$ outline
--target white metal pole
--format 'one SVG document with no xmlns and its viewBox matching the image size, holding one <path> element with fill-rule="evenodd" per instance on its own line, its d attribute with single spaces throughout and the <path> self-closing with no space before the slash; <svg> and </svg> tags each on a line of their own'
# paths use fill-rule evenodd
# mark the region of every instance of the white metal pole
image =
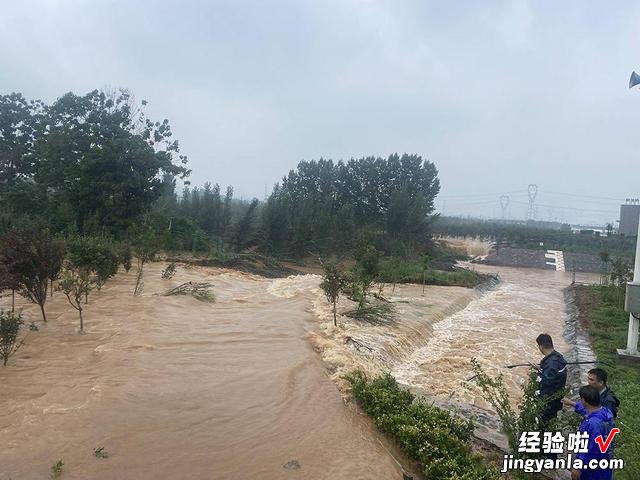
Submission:
<svg viewBox="0 0 640 480">
<path fill-rule="evenodd" d="M 627 353 L 634 355 L 638 355 L 638 349 L 639 327 L 640 321 L 631 314 L 630 314 L 628 334 Z M 638 230 L 638 235 L 636 239 L 636 246 L 635 263 L 633 279 L 633 283 L 640 283 L 640 219 L 639 217 Z M 637 314 L 639 312 L 633 312 Z"/>
</svg>

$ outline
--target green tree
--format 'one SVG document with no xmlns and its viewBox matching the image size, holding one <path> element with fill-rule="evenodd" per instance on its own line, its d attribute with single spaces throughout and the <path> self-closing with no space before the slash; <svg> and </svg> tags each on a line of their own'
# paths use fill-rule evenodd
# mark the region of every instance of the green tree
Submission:
<svg viewBox="0 0 640 480">
<path fill-rule="evenodd" d="M 38 160 L 34 180 L 48 190 L 50 204 L 71 205 L 73 218 L 78 230 L 82 233 L 106 230 L 112 233 L 122 232 L 161 196 L 167 176 L 185 177 L 189 172 L 185 167 L 186 157 L 179 154 L 178 142 L 171 140 L 172 133 L 168 121 L 154 122 L 147 118 L 144 112 L 145 102 L 137 106 L 128 90 L 102 92 L 95 90 L 81 97 L 68 92 L 47 109 L 45 134 L 37 139 L 34 149 Z M 176 156 L 179 163 L 173 163 Z"/>
<path fill-rule="evenodd" d="M 133 253 L 131 247 L 128 243 L 121 243 L 118 247 L 117 253 L 119 261 L 127 273 L 132 268 L 132 263 Z"/>
<path fill-rule="evenodd" d="M 5 265 L 9 272 L 16 279 L 22 294 L 40 307 L 43 319 L 46 323 L 45 306 L 50 279 L 57 276 L 62 266 L 65 248 L 62 242 L 54 238 L 48 230 L 30 228 L 19 230 L 13 230 L 4 235 L 0 240 L 0 264 Z"/>
<path fill-rule="evenodd" d="M 149 261 L 153 261 L 159 250 L 159 241 L 155 232 L 150 226 L 145 224 L 135 229 L 135 237 L 134 252 L 137 259 L 137 269 L 136 284 L 134 290 L 134 297 L 142 293 L 143 285 L 143 271 L 144 267 Z"/>
<path fill-rule="evenodd" d="M 290 211 L 288 196 L 282 191 L 280 186 L 276 185 L 273 192 L 267 201 L 263 213 L 263 239 L 264 247 L 270 254 L 282 254 L 287 252 L 291 235 L 291 227 L 289 215 Z"/>
<path fill-rule="evenodd" d="M 434 213 L 434 201 L 440 187 L 435 166 L 418 155 L 392 155 L 387 158 L 369 157 L 335 163 L 331 160 L 324 159 L 300 162 L 274 189 L 266 205 L 264 213 L 265 248 L 280 251 L 290 251 L 295 254 L 307 254 L 309 249 L 321 250 L 328 247 L 348 244 L 342 226 L 357 233 L 367 230 L 380 231 L 391 237 L 406 248 L 412 248 L 414 244 L 426 244 L 429 240 L 429 227 Z"/>
<path fill-rule="evenodd" d="M 426 279 L 426 274 L 429 269 L 430 265 L 431 259 L 430 255 L 428 253 L 424 253 L 422 256 L 422 260 L 423 280 L 423 287 L 422 292 L 424 295 Z"/>
<path fill-rule="evenodd" d="M 328 302 L 332 304 L 334 322 L 334 326 L 337 326 L 337 303 L 341 294 L 346 287 L 348 282 L 344 274 L 336 264 L 328 264 L 324 266 L 324 274 L 322 282 L 320 283 L 320 287 L 323 291 L 326 297 Z"/>
<path fill-rule="evenodd" d="M 355 255 L 356 260 L 356 264 L 354 268 L 355 277 L 354 286 L 354 290 L 355 298 L 358 303 L 359 310 L 365 306 L 370 289 L 379 273 L 379 264 L 381 253 L 372 244 L 362 241 Z"/>
<path fill-rule="evenodd" d="M 610 260 L 610 256 L 609 252 L 603 250 L 599 252 L 599 256 L 602 263 L 602 268 L 601 279 L 605 278 L 605 281 L 608 274 L 608 267 Z"/>
<path fill-rule="evenodd" d="M 633 272 L 630 266 L 624 259 L 620 258 L 615 258 L 611 263 L 610 272 L 610 276 L 612 285 L 616 285 L 621 287 L 625 286 L 627 282 L 631 281 Z"/>
<path fill-rule="evenodd" d="M 258 206 L 258 200 L 254 198 L 246 210 L 244 214 L 235 225 L 233 237 L 233 241 L 235 248 L 239 251 L 241 250 L 251 241 L 253 232 L 253 224 L 256 210 Z"/>
<path fill-rule="evenodd" d="M 58 284 L 58 290 L 64 293 L 70 305 L 78 311 L 80 320 L 80 331 L 83 332 L 83 311 L 82 300 L 84 299 L 86 303 L 89 294 L 93 288 L 95 282 L 90 275 L 88 270 L 80 268 L 74 268 L 72 267 L 65 270 Z"/>
<path fill-rule="evenodd" d="M 231 222 L 232 214 L 231 210 L 233 197 L 233 188 L 230 186 L 228 186 L 226 192 L 222 209 L 221 219 L 220 224 L 219 237 L 222 239 L 229 230 Z"/>
<path fill-rule="evenodd" d="M 15 312 L 15 292 L 20 289 L 20 285 L 18 277 L 10 265 L 6 265 L 0 262 L 0 293 L 5 290 L 11 290 L 12 300 L 11 312 Z M 2 254 L 0 254 L 0 259 L 3 259 Z"/>
<path fill-rule="evenodd" d="M 354 209 L 352 204 L 345 204 L 340 207 L 337 212 L 335 222 L 335 243 L 337 250 L 346 252 L 351 250 L 353 246 L 353 240 L 356 235 L 356 228 L 357 228 Z"/>
<path fill-rule="evenodd" d="M 18 335 L 21 327 L 24 324 L 20 313 L 6 312 L 0 309 L 0 355 L 3 360 L 3 366 L 6 366 L 9 358 L 15 353 L 22 344 L 17 342 Z"/>
<path fill-rule="evenodd" d="M 118 255 L 112 244 L 102 239 L 95 237 L 86 236 L 82 237 L 77 237 L 68 242 L 67 247 L 67 255 L 72 269 L 75 269 L 82 272 L 85 277 L 92 277 L 98 290 L 105 284 L 107 280 L 116 274 L 118 270 L 119 260 Z"/>
<path fill-rule="evenodd" d="M 40 100 L 26 100 L 21 93 L 13 93 L 6 95 L 0 95 L 0 194 L 30 178 L 34 172 L 35 164 L 33 156 L 33 149 L 35 141 L 42 132 L 44 105 Z"/>
</svg>

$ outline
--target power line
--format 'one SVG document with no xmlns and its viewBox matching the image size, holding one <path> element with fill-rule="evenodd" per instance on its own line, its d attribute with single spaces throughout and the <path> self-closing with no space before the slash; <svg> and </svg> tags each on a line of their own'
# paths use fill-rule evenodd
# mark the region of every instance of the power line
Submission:
<svg viewBox="0 0 640 480">
<path fill-rule="evenodd" d="M 589 195 L 573 194 L 571 193 L 557 192 L 546 190 L 541 190 L 541 193 L 546 193 L 550 194 L 566 196 L 580 198 L 589 198 L 603 200 L 609 200 L 618 202 L 622 202 L 625 200 L 619 198 L 605 197 Z"/>
<path fill-rule="evenodd" d="M 447 195 L 440 195 L 439 198 L 457 198 L 464 197 L 462 198 L 481 197 L 490 197 L 488 196 L 496 197 L 502 195 L 527 194 L 527 190 L 520 190 L 516 191 L 507 192 L 489 193 L 477 193 L 469 194 Z"/>
<path fill-rule="evenodd" d="M 585 209 L 553 205 L 545 204 L 536 204 L 537 206 L 554 208 L 555 209 L 569 210 L 583 212 L 602 213 L 612 215 L 617 215 L 618 212 L 609 211 L 609 210 Z M 530 205 L 526 202 L 521 202 L 515 201 L 514 203 L 525 205 Z"/>
<path fill-rule="evenodd" d="M 467 200 L 463 199 L 457 200 L 453 200 L 451 201 L 447 200 L 447 205 L 477 205 L 496 204 L 500 201 L 492 197 L 492 199 L 481 199 L 477 200 L 471 199 Z"/>
</svg>

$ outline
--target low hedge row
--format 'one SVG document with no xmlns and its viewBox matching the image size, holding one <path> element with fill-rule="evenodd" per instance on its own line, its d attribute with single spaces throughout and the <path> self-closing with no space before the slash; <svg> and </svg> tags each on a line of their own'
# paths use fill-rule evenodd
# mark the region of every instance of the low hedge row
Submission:
<svg viewBox="0 0 640 480">
<path fill-rule="evenodd" d="M 352 394 L 364 411 L 371 416 L 376 426 L 383 432 L 391 436 L 408 456 L 418 462 L 426 478 L 430 480 L 494 480 L 499 478 L 498 468 L 483 463 L 483 458 L 471 452 L 471 438 L 474 427 L 472 422 L 458 418 L 446 410 L 431 406 L 416 399 L 412 393 L 400 387 L 390 374 L 369 381 L 361 371 L 355 371 L 346 377 L 352 388 Z"/>
</svg>

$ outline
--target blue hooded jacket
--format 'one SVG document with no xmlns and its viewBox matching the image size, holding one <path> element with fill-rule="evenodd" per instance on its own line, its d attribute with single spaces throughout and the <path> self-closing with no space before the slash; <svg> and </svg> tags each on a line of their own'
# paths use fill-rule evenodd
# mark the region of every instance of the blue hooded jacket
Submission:
<svg viewBox="0 0 640 480">
<path fill-rule="evenodd" d="M 605 442 L 614 424 L 614 418 L 612 413 L 607 407 L 602 407 L 587 415 L 580 425 L 579 432 L 587 432 L 589 435 L 588 448 L 588 452 L 584 453 L 577 453 L 576 458 L 581 459 L 586 468 L 591 460 L 612 459 L 613 443 L 605 453 L 601 453 L 598 445 L 595 440 L 601 434 Z M 584 468 L 579 479 L 584 480 L 612 480 L 612 470 L 594 469 Z"/>
<path fill-rule="evenodd" d="M 617 410 L 620 404 L 619 400 L 608 386 L 600 395 L 600 400 L 601 406 L 608 408 L 612 413 L 615 419 L 617 416 Z M 587 411 L 580 401 L 577 401 L 575 408 L 575 412 L 579 414 L 583 417 L 587 415 Z"/>
</svg>

